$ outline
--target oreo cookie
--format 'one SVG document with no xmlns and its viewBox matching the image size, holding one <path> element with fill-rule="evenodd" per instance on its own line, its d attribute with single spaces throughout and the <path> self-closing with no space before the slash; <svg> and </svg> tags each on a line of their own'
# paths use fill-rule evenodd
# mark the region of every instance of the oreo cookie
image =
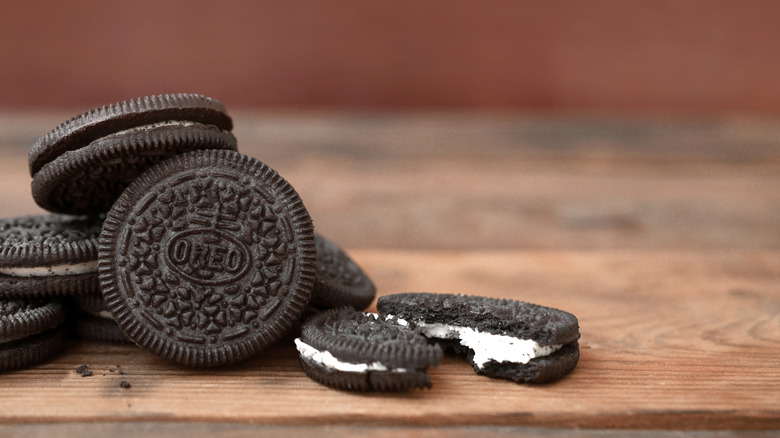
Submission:
<svg viewBox="0 0 780 438">
<path fill-rule="evenodd" d="M 462 295 L 420 293 L 406 293 L 379 297 L 377 305 L 379 312 L 387 318 L 416 329 L 429 338 L 439 341 L 447 350 L 466 355 L 476 372 L 490 377 L 507 379 L 519 383 L 547 383 L 561 378 L 575 367 L 579 358 L 578 340 L 580 335 L 577 318 L 569 312 L 519 301 Z"/>
<path fill-rule="evenodd" d="M 4 371 L 26 367 L 46 360 L 56 355 L 61 349 L 63 345 L 63 330 L 60 328 L 54 328 L 38 334 L 19 339 L 6 343 L 0 344 L 0 371 Z"/>
<path fill-rule="evenodd" d="M 0 298 L 0 344 L 2 344 L 46 331 L 46 330 L 60 326 L 65 321 L 66 313 L 65 309 L 59 301 L 53 300 L 14 298 Z"/>
<path fill-rule="evenodd" d="M 40 299 L 0 298 L 0 370 L 7 370 L 24 367 L 45 360 L 58 352 L 62 345 L 62 336 L 60 327 L 64 321 L 66 316 L 64 307 L 57 301 L 44 301 Z"/>
<path fill-rule="evenodd" d="M 15 217 L 0 219 L 0 296 L 37 296 L 70 295 L 99 292 L 97 278 L 97 239 L 101 231 L 102 219 L 93 217 L 79 217 L 51 214 Z"/>
<path fill-rule="evenodd" d="M 341 389 L 360 391 L 393 391 L 431 387 L 430 377 L 426 373 L 426 368 L 437 366 L 442 358 L 442 350 L 436 344 L 429 344 L 425 338 L 418 333 L 394 322 L 386 320 L 379 315 L 359 312 L 347 307 L 327 310 L 310 318 L 302 326 L 301 337 L 295 340 L 302 369 L 311 378 L 325 385 Z"/>
<path fill-rule="evenodd" d="M 78 214 L 105 213 L 128 184 L 153 164 L 177 154 L 199 149 L 218 149 L 237 150 L 236 140 L 231 132 L 232 122 L 221 103 L 203 95 L 171 94 L 141 98 L 94 109 L 65 122 L 37 141 L 29 153 L 33 198 L 39 206 L 52 212 Z"/>
<path fill-rule="evenodd" d="M 92 295 L 83 295 L 75 297 L 78 310 L 75 316 L 74 326 L 76 335 L 81 338 L 92 341 L 123 344 L 132 343 L 121 330 L 106 306 L 102 294 L 96 294 Z"/>
<path fill-rule="evenodd" d="M 285 334 L 297 321 L 310 299 L 314 281 L 316 257 L 312 222 L 298 194 L 277 172 L 259 161 L 232 151 L 209 150 L 183 154 L 155 165 L 133 182 L 120 196 L 107 215 L 100 238 L 99 259 L 99 278 L 106 305 L 127 337 L 145 349 L 179 364 L 197 367 L 225 365 L 253 357 Z"/>
<path fill-rule="evenodd" d="M 375 297 L 376 289 L 372 281 L 356 263 L 340 248 L 335 244 L 321 235 L 315 232 L 315 238 L 317 254 L 317 271 L 312 300 L 312 304 L 322 308 L 333 308 L 343 306 L 349 306 L 357 310 L 362 310 L 369 306 Z"/>
</svg>

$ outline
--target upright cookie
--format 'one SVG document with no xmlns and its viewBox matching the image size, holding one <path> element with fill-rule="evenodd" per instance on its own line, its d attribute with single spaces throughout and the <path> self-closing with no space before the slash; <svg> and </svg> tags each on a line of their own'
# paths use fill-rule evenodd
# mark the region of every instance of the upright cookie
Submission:
<svg viewBox="0 0 780 438">
<path fill-rule="evenodd" d="M 438 346 L 431 344 L 420 334 L 394 322 L 390 322 L 375 314 L 367 314 L 345 307 L 325 311 L 310 318 L 302 326 L 301 337 L 295 340 L 302 368 L 309 377 L 323 384 L 342 389 L 365 391 L 391 391 L 429 387 L 431 383 L 425 369 L 438 365 L 442 358 L 442 351 Z"/>
<path fill-rule="evenodd" d="M 69 295 L 98 292 L 97 271 L 97 238 L 101 232 L 101 218 L 77 217 L 52 214 L 16 217 L 0 219 L 0 296 L 36 296 Z"/>
<path fill-rule="evenodd" d="M 232 123 L 221 104 L 213 99 L 197 95 L 164 95 L 142 98 L 93 110 L 67 121 L 39 140 L 30 152 L 33 200 L 43 208 L 57 213 L 90 214 L 106 212 L 131 181 L 155 163 L 180 153 L 202 149 L 217 149 L 236 150 L 236 139 L 230 131 Z"/>
<path fill-rule="evenodd" d="M 234 363 L 254 356 L 281 337 L 299 318 L 310 298 L 315 274 L 315 248 L 313 227 L 307 211 L 295 190 L 275 171 L 257 160 L 231 151 L 198 151 L 181 155 L 162 162 L 146 171 L 124 191 L 107 215 L 100 238 L 99 261 L 100 284 L 108 308 L 125 334 L 143 348 L 182 365 L 203 367 Z"/>
<path fill-rule="evenodd" d="M 425 336 L 442 341 L 444 345 L 456 352 L 466 354 L 476 372 L 492 377 L 508 379 L 516 382 L 545 383 L 561 378 L 575 367 L 579 357 L 579 330 L 577 318 L 568 312 L 538 305 L 511 300 L 461 295 L 420 293 L 408 293 L 380 297 L 377 305 L 379 312 L 387 318 L 420 330 Z"/>
<path fill-rule="evenodd" d="M 365 309 L 374 300 L 376 289 L 372 281 L 356 263 L 340 248 L 332 242 L 315 232 L 315 237 L 317 253 L 317 272 L 312 300 L 312 304 L 326 308 L 331 308 L 343 306 L 349 306 L 357 310 Z"/>
</svg>

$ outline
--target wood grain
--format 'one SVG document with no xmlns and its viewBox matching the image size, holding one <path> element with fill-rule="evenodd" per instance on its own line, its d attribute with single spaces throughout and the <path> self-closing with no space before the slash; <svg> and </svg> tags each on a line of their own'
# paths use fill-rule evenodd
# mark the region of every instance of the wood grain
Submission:
<svg viewBox="0 0 780 438">
<path fill-rule="evenodd" d="M 577 369 L 561 381 L 545 386 L 520 385 L 475 375 L 467 363 L 451 357 L 431 371 L 433 390 L 398 394 L 356 394 L 332 390 L 309 380 L 299 369 L 295 349 L 289 341 L 277 345 L 261 357 L 237 366 L 215 370 L 191 370 L 177 367 L 135 348 L 73 342 L 61 356 L 45 365 L 0 375 L 0 422 L 119 421 L 224 421 L 298 425 L 355 424 L 447 426 L 458 425 L 511 425 L 604 428 L 749 429 L 780 428 L 780 411 L 775 403 L 780 390 L 780 303 L 776 288 L 780 275 L 780 255 L 765 250 L 710 253 L 667 251 L 601 251 L 439 252 L 363 250 L 352 253 L 375 279 L 381 292 L 410 291 L 464 292 L 521 299 L 570 310 L 580 318 L 582 355 Z M 84 379 L 73 370 L 86 362 L 96 374 Z M 128 390 L 118 386 L 121 379 L 133 384 Z"/>
<path fill-rule="evenodd" d="M 780 123 L 761 118 L 663 119 L 456 113 L 379 114 L 239 112 L 234 115 L 240 150 L 268 162 L 295 185 L 309 208 L 318 230 L 346 248 L 374 279 L 381 294 L 411 291 L 458 292 L 525 300 L 568 310 L 580 318 L 582 361 L 567 378 L 546 386 L 519 385 L 475 375 L 467 363 L 451 356 L 431 372 L 432 390 L 398 394 L 356 394 L 328 389 L 308 379 L 299 368 L 294 347 L 288 339 L 248 363 L 212 370 L 183 369 L 133 347 L 71 341 L 61 355 L 46 364 L 0 375 L 0 436 L 80 433 L 131 437 L 146 429 L 180 436 L 207 430 L 219 436 L 289 433 L 302 435 L 313 430 L 334 436 L 354 436 L 371 429 L 384 436 L 400 432 L 432 436 L 463 433 L 592 436 L 616 428 L 646 429 L 646 435 L 700 436 L 695 430 L 780 430 L 780 212 Z M 25 155 L 33 141 L 72 113 L 1 113 L 0 119 L 0 213 L 5 216 L 41 211 L 30 199 Z M 87 363 L 95 375 L 82 378 L 74 368 Z"/>
</svg>

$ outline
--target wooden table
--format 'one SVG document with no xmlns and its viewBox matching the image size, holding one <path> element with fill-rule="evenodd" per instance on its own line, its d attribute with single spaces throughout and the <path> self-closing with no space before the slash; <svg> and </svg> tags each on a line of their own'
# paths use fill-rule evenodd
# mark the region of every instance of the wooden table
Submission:
<svg viewBox="0 0 780 438">
<path fill-rule="evenodd" d="M 375 280 L 380 294 L 407 291 L 459 292 L 520 299 L 569 310 L 580 318 L 582 357 L 575 371 L 559 382 L 538 387 L 476 376 L 466 362 L 450 356 L 432 372 L 433 389 L 399 394 L 357 394 L 329 389 L 308 379 L 300 370 L 292 342 L 282 342 L 252 361 L 221 369 L 183 369 L 134 347 L 71 341 L 59 357 L 42 365 L 0 375 L 0 435 L 188 436 L 207 431 L 215 436 L 322 435 L 349 436 L 372 432 L 384 437 L 405 433 L 436 436 L 525 433 L 529 435 L 610 436 L 624 433 L 618 429 L 642 429 L 640 436 L 700 436 L 703 429 L 756 436 L 773 435 L 780 427 L 780 120 L 756 117 L 666 118 L 462 113 L 365 114 L 235 111 L 234 116 L 240 150 L 272 165 L 296 187 L 309 209 L 318 230 L 343 246 Z M 39 212 L 30 198 L 26 154 L 33 141 L 72 113 L 8 112 L 0 113 L 0 212 L 6 216 Z M 95 375 L 82 378 L 74 368 L 87 363 Z"/>
</svg>

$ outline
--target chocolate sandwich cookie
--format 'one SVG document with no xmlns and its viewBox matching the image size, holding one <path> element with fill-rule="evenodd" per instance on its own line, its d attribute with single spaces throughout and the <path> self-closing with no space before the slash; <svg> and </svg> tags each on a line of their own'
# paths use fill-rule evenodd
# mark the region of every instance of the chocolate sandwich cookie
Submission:
<svg viewBox="0 0 780 438">
<path fill-rule="evenodd" d="M 475 371 L 479 374 L 511 380 L 516 382 L 545 383 L 561 378 L 575 367 L 579 357 L 578 339 L 580 335 L 577 318 L 569 312 L 519 301 L 462 295 L 421 293 L 406 293 L 379 297 L 377 305 L 379 312 L 387 318 L 409 326 L 418 330 L 427 337 L 441 341 L 444 347 L 457 353 L 466 354 Z"/>
<path fill-rule="evenodd" d="M 97 239 L 100 233 L 102 220 L 98 218 L 45 214 L 0 219 L 0 296 L 36 296 L 69 295 L 99 292 L 97 278 Z"/>
<path fill-rule="evenodd" d="M 118 344 L 133 344 L 119 327 L 114 319 L 101 316 L 97 316 L 84 312 L 77 312 L 75 323 L 75 333 L 79 338 L 90 341 Z"/>
<path fill-rule="evenodd" d="M 122 331 L 119 327 L 105 304 L 104 297 L 100 294 L 74 296 L 78 310 L 75 315 L 75 331 L 78 336 L 83 339 L 100 342 L 119 343 L 132 343 Z"/>
<path fill-rule="evenodd" d="M 0 298 L 0 371 L 24 367 L 45 360 L 58 352 L 62 345 L 61 326 L 65 319 L 65 308 L 57 301 L 46 301 L 35 298 L 28 299 L 16 298 Z"/>
<path fill-rule="evenodd" d="M 36 334 L 59 326 L 64 322 L 66 314 L 65 308 L 59 301 L 34 298 L 0 298 L 0 344 L 5 343 Z"/>
<path fill-rule="evenodd" d="M 356 263 L 340 248 L 335 244 L 321 235 L 315 233 L 315 237 L 317 253 L 317 272 L 312 299 L 312 304 L 322 308 L 331 308 L 343 306 L 350 306 L 357 310 L 365 309 L 374 300 L 376 289 L 372 281 Z"/>
<path fill-rule="evenodd" d="M 100 238 L 99 259 L 100 285 L 108 308 L 122 330 L 135 344 L 181 365 L 203 367 L 234 363 L 254 356 L 284 335 L 298 319 L 310 299 L 315 273 L 316 254 L 312 221 L 298 194 L 277 172 L 259 161 L 232 151 L 210 151 L 185 153 L 155 165 L 130 184 L 115 203 L 106 218 Z"/>
<path fill-rule="evenodd" d="M 3 371 L 26 367 L 46 360 L 56 355 L 61 349 L 63 345 L 63 330 L 60 328 L 53 328 L 41 333 L 30 336 L 5 343 L 0 344 L 0 371 Z"/>
<path fill-rule="evenodd" d="M 44 209 L 58 213 L 91 214 L 106 212 L 128 184 L 152 165 L 175 154 L 201 149 L 221 149 L 236 150 L 236 139 L 230 131 L 233 122 L 218 101 L 204 96 L 179 94 L 146 97 L 91 110 L 64 123 L 40 139 L 30 151 L 30 167 L 33 177 L 32 192 L 35 202 Z"/>
<path fill-rule="evenodd" d="M 363 313 L 347 307 L 325 311 L 307 320 L 302 327 L 300 338 L 295 340 L 301 366 L 309 377 L 325 385 L 341 389 L 364 391 L 394 391 L 431 386 L 430 378 L 426 373 L 426 368 L 438 365 L 442 358 L 442 351 L 438 345 L 430 344 L 417 332 L 375 314 Z"/>
</svg>

